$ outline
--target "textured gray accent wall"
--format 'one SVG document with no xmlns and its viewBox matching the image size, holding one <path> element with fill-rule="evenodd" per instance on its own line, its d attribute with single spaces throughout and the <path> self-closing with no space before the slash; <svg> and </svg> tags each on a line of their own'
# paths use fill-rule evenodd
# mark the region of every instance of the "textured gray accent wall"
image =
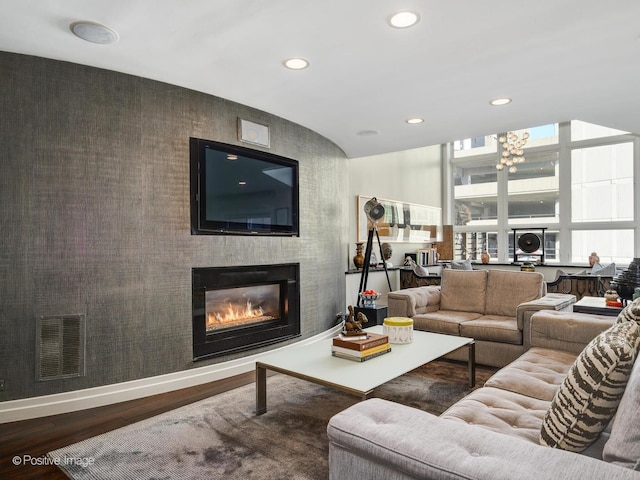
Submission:
<svg viewBox="0 0 640 480">
<path fill-rule="evenodd" d="M 5 380 L 5 391 L 0 393 L 0 400 L 18 399 L 109 384 L 189 369 L 234 358 L 239 355 L 192 363 L 191 267 L 300 262 L 301 269 L 301 326 L 303 339 L 331 327 L 337 312 L 344 310 L 348 223 L 348 173 L 346 156 L 335 144 L 309 130 L 278 117 L 219 98 L 138 77 L 51 60 L 0 52 L 0 353 L 0 378 Z M 239 145 L 236 130 L 238 117 L 270 126 L 271 152 L 300 161 L 300 237 L 191 236 L 189 224 L 189 136 L 198 137 Z M 85 314 L 87 318 L 86 377 L 38 382 L 35 378 L 36 319 L 41 315 Z"/>
</svg>

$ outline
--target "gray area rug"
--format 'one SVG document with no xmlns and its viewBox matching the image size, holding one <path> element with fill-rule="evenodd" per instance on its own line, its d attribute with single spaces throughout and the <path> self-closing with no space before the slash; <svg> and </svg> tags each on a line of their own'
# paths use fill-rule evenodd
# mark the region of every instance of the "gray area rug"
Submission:
<svg viewBox="0 0 640 480">
<path fill-rule="evenodd" d="M 255 386 L 251 384 L 124 427 L 49 453 L 50 458 L 60 458 L 62 468 L 69 477 L 77 480 L 88 479 L 155 479 L 328 479 L 328 443 L 326 428 L 329 418 L 359 400 L 355 397 L 335 390 L 283 375 L 268 377 L 267 414 L 255 416 Z M 436 360 L 376 389 L 374 396 L 391 400 L 437 414 L 468 393 L 466 364 Z M 494 370 L 478 367 L 477 384 L 481 386 Z"/>
</svg>

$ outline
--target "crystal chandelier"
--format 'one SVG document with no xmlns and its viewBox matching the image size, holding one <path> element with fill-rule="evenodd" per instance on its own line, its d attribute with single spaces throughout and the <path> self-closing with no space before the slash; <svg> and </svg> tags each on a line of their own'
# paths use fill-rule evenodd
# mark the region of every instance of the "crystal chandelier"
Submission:
<svg viewBox="0 0 640 480">
<path fill-rule="evenodd" d="M 515 132 L 509 132 L 506 136 L 502 136 L 498 139 L 503 149 L 499 163 L 496 165 L 496 169 L 500 171 L 507 167 L 510 173 L 515 173 L 517 170 L 516 164 L 523 163 L 525 161 L 523 148 L 525 145 L 529 136 L 529 132 L 524 132 L 521 139 Z"/>
</svg>

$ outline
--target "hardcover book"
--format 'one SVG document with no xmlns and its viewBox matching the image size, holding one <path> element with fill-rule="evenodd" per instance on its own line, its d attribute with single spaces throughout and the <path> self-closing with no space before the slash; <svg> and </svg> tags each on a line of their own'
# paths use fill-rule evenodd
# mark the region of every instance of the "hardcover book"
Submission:
<svg viewBox="0 0 640 480">
<path fill-rule="evenodd" d="M 343 337 L 333 337 L 333 345 L 353 350 L 361 351 L 384 344 L 389 342 L 388 336 L 386 335 L 372 333 L 368 333 L 366 339 L 356 340 L 348 340 Z"/>
<path fill-rule="evenodd" d="M 332 355 L 336 357 L 350 360 L 358 362 L 363 362 L 377 357 L 385 354 L 391 351 L 391 347 L 372 354 L 367 356 L 359 357 L 351 355 L 347 355 L 339 352 L 333 351 Z"/>
<path fill-rule="evenodd" d="M 377 353 L 381 351 L 390 349 L 390 343 L 386 343 L 381 345 L 367 349 L 362 351 L 345 348 L 338 346 L 332 346 L 332 352 L 335 352 L 360 358 Z"/>
</svg>

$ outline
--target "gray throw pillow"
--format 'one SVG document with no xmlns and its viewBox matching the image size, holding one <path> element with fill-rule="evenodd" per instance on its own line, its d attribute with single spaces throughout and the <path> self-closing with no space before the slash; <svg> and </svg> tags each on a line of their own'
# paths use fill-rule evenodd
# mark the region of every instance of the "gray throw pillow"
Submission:
<svg viewBox="0 0 640 480">
<path fill-rule="evenodd" d="M 451 263 L 451 269 L 460 270 L 472 270 L 471 260 L 467 258 L 467 260 L 460 261 L 452 260 Z"/>
<path fill-rule="evenodd" d="M 604 276 L 615 276 L 616 272 L 616 266 L 614 262 L 608 265 L 603 266 L 597 262 L 593 267 L 591 271 L 591 275 Z"/>
</svg>

